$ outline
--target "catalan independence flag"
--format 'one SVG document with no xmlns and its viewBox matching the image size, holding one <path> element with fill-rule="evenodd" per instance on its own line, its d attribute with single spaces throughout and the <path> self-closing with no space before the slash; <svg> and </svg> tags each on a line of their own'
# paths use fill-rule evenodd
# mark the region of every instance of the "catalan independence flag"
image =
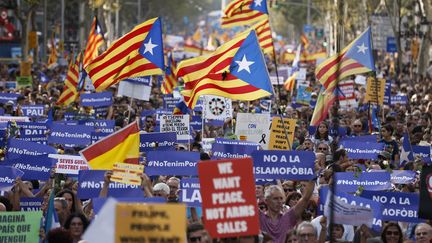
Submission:
<svg viewBox="0 0 432 243">
<path fill-rule="evenodd" d="M 351 75 L 363 73 L 371 71 L 375 71 L 374 60 L 373 60 L 371 40 L 371 29 L 369 28 L 353 41 L 338 54 L 334 55 L 317 66 L 315 73 L 316 77 L 325 88 L 327 90 L 331 90 L 337 85 L 338 81 Z"/>
<path fill-rule="evenodd" d="M 185 101 L 189 108 L 193 109 L 199 97 L 207 94 L 216 95 L 233 99 L 249 101 L 272 95 L 273 91 L 265 61 L 254 30 L 248 33 L 244 33 L 220 46 L 211 55 L 205 56 L 201 56 L 180 62 L 177 69 L 177 77 L 183 77 L 185 87 L 182 92 Z"/>
<path fill-rule="evenodd" d="M 290 75 L 286 81 L 285 80 L 284 86 L 285 90 L 292 92 L 294 88 L 295 84 L 295 81 L 299 71 L 300 55 L 301 55 L 302 45 L 298 45 L 295 58 L 293 61 L 291 70 Z"/>
<path fill-rule="evenodd" d="M 92 81 L 96 91 L 102 91 L 113 85 L 117 84 L 122 80 L 128 78 L 163 74 L 164 67 L 164 63 L 162 35 L 162 26 L 160 18 L 154 18 L 143 23 L 137 26 L 130 32 L 121 37 L 115 42 L 103 53 L 91 61 L 85 68 Z"/>
<path fill-rule="evenodd" d="M 177 85 L 178 84 L 178 80 L 176 74 L 176 65 L 173 58 L 172 54 L 169 54 L 168 57 L 168 65 L 165 70 L 165 73 L 163 82 L 161 86 L 161 90 L 162 94 L 172 94 L 172 93 L 174 89 Z"/>
<path fill-rule="evenodd" d="M 263 20 L 268 19 L 267 0 L 234 0 L 227 5 L 224 11 L 224 15 L 221 20 L 221 28 L 229 28 L 237 26 L 251 25 L 259 21 Z"/>
<path fill-rule="evenodd" d="M 47 63 L 48 68 L 52 69 L 53 68 L 56 66 L 58 58 L 58 54 L 54 38 L 54 36 L 52 36 L 50 40 L 51 47 L 50 52 L 50 54 L 48 58 Z"/>
<path fill-rule="evenodd" d="M 100 25 L 96 17 L 96 15 L 93 20 L 85 49 L 84 54 L 83 66 L 85 67 L 89 64 L 91 60 L 95 59 L 99 54 L 99 48 L 103 45 L 104 41 L 103 33 Z"/>
<path fill-rule="evenodd" d="M 311 121 L 310 125 L 313 126 L 319 126 L 320 123 L 327 118 L 328 113 L 337 98 L 337 90 L 338 89 L 334 88 L 331 90 L 322 90 L 319 94 L 314 110 Z"/>
<path fill-rule="evenodd" d="M 79 77 L 79 71 L 80 65 L 82 58 L 82 53 L 77 56 L 75 62 L 70 63 L 64 84 L 63 90 L 58 100 L 57 99 L 57 104 L 66 106 L 73 102 L 77 99 L 78 95 L 78 91 L 77 89 Z"/>
<path fill-rule="evenodd" d="M 140 139 L 138 122 L 136 121 L 116 132 L 100 140 L 79 152 L 81 155 L 87 162 L 92 169 L 97 169 L 110 170 L 113 168 L 113 164 L 120 162 L 138 164 L 139 156 L 139 147 Z"/>
</svg>

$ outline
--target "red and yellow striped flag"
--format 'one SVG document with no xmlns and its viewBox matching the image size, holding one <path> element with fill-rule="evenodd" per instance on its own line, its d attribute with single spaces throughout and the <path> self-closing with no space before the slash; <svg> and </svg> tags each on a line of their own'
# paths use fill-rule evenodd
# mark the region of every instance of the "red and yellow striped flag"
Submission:
<svg viewBox="0 0 432 243">
<path fill-rule="evenodd" d="M 69 67 L 64 84 L 63 92 L 62 93 L 57 101 L 57 104 L 66 106 L 75 101 L 78 97 L 78 93 L 77 88 L 79 76 L 79 68 L 82 57 L 82 53 L 80 53 L 77 57 L 75 61 L 70 63 Z"/>
<path fill-rule="evenodd" d="M 103 45 L 104 41 L 102 30 L 96 17 L 96 15 L 93 20 L 87 42 L 84 54 L 83 66 L 85 67 L 89 64 L 91 60 L 95 59 L 99 54 L 99 48 Z"/>
<path fill-rule="evenodd" d="M 163 82 L 161 86 L 161 90 L 162 94 L 171 94 L 173 93 L 173 89 L 177 87 L 178 81 L 176 74 L 176 65 L 173 58 L 172 54 L 168 55 L 168 65 L 166 69 L 164 78 Z"/>
<path fill-rule="evenodd" d="M 242 34 L 222 45 L 211 54 L 207 56 L 201 56 L 180 62 L 177 68 L 177 77 L 183 77 L 185 84 L 185 88 L 182 92 L 185 101 L 188 107 L 193 109 L 200 95 L 211 94 L 233 99 L 250 101 L 271 95 L 273 92 L 268 73 L 262 53 L 260 53 L 258 41 L 254 31 Z"/>
<path fill-rule="evenodd" d="M 155 75 L 159 75 L 163 74 L 164 64 L 162 36 L 162 30 L 160 18 L 154 18 L 143 23 L 137 26 L 130 32 L 121 37 L 115 42 L 103 53 L 90 62 L 85 68 L 92 81 L 96 91 L 102 91 L 126 78 L 138 77 Z"/>
<path fill-rule="evenodd" d="M 79 152 L 83 158 L 87 161 L 91 169 L 112 170 L 114 163 L 129 163 L 138 164 L 139 156 L 139 147 L 140 139 L 138 122 L 136 121 L 116 132 L 100 140 Z"/>
<path fill-rule="evenodd" d="M 47 64 L 48 68 L 54 68 L 57 63 L 58 55 L 57 49 L 55 44 L 54 37 L 51 37 L 50 41 L 51 45 L 50 54 L 48 58 Z"/>
<path fill-rule="evenodd" d="M 313 126 L 319 126 L 320 123 L 326 119 L 329 112 L 337 97 L 337 92 L 335 87 L 333 90 L 324 90 L 320 92 L 315 106 L 310 125 Z"/>
<path fill-rule="evenodd" d="M 250 28 L 254 30 L 255 30 L 260 46 L 263 52 L 264 53 L 273 56 L 274 52 L 274 47 L 272 37 L 272 32 L 270 26 L 268 16 L 267 18 L 257 23 Z"/>
<path fill-rule="evenodd" d="M 268 15 L 267 4 L 266 0 L 255 1 L 251 0 L 234 0 L 227 5 L 224 11 L 224 15 L 221 20 L 221 28 L 229 28 L 237 26 L 251 25 L 259 21 L 263 20 L 268 19 Z"/>
</svg>

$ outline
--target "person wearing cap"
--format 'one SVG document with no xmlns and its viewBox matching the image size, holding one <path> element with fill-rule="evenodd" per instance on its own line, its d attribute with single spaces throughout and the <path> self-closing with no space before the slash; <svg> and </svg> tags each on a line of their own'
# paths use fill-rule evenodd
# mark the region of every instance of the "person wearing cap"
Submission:
<svg viewBox="0 0 432 243">
<path fill-rule="evenodd" d="M 390 159 L 393 161 L 399 161 L 399 150 L 398 143 L 393 139 L 392 135 L 394 130 L 392 126 L 389 124 L 387 124 L 382 127 L 381 132 L 382 138 L 379 142 L 384 144 L 384 150 L 391 154 L 391 157 L 386 159 Z"/>
</svg>

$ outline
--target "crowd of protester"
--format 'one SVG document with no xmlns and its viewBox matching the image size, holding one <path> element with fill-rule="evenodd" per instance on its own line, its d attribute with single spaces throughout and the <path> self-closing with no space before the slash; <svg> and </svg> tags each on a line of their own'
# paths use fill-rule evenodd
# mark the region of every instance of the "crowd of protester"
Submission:
<svg viewBox="0 0 432 243">
<path fill-rule="evenodd" d="M 383 222 L 382 232 L 375 232 L 366 226 L 354 227 L 350 225 L 330 224 L 330 219 L 318 214 L 318 190 L 323 186 L 332 184 L 332 173 L 339 172 L 357 171 L 360 164 L 365 166 L 366 170 L 378 169 L 393 170 L 403 169 L 419 172 L 424 162 L 419 157 L 400 166 L 400 155 L 404 131 L 408 133 L 412 145 L 432 146 L 432 83 L 430 77 L 411 77 L 408 72 L 402 72 L 397 78 L 391 78 L 387 69 L 383 67 L 380 74 L 392 81 L 391 95 L 403 94 L 408 96 L 408 105 L 384 105 L 379 108 L 379 126 L 370 129 L 368 110 L 363 108 L 366 104 L 364 86 L 355 83 L 355 96 L 359 107 L 342 109 L 336 103 L 329 113 L 329 117 L 319 125 L 312 134 L 308 128 L 313 111 L 311 106 L 292 106 L 291 101 L 296 94 L 275 88 L 276 94 L 272 99 L 271 113 L 297 119 L 293 150 L 313 151 L 316 155 L 315 168 L 318 177 L 312 181 L 303 181 L 279 180 L 274 183 L 255 185 L 261 232 L 258 236 L 223 239 L 211 239 L 196 208 L 191 208 L 186 234 L 188 242 L 351 242 L 432 242 L 432 228 L 430 220 L 418 224 L 402 222 Z M 17 177 L 13 189 L 0 197 L 0 211 L 20 211 L 19 201 L 21 197 L 43 197 L 42 211 L 46 212 L 51 191 L 55 193 L 54 205 L 61 227 L 45 232 L 41 230 L 41 237 L 51 242 L 79 242 L 86 229 L 95 217 L 91 200 L 80 200 L 77 196 L 78 180 L 57 173 L 53 170 L 48 181 L 24 181 Z M 61 93 L 66 67 L 60 67 L 50 70 L 41 65 L 33 65 L 33 86 L 13 90 L 0 87 L 0 92 L 12 92 L 21 94 L 15 106 L 10 103 L 0 104 L 5 116 L 22 116 L 21 106 L 31 104 L 44 104 L 46 112 L 53 108 L 55 121 L 61 121 L 65 112 L 76 111 L 84 117 L 90 117 L 95 112 L 91 108 L 82 106 L 77 102 L 65 107 L 56 105 L 56 101 Z M 131 104 L 129 98 L 115 96 L 117 90 L 113 87 L 109 89 L 114 95 L 114 102 L 107 115 L 99 118 L 115 120 L 116 129 L 120 129 L 135 119 L 139 119 L 142 111 L 162 108 L 163 97 L 155 78 L 149 102 L 136 100 Z M 211 158 L 211 152 L 205 151 L 201 144 L 202 138 L 224 137 L 237 139 L 234 134 L 235 121 L 237 112 L 259 113 L 263 110 L 259 101 L 255 102 L 242 102 L 233 100 L 234 118 L 227 120 L 222 127 L 206 126 L 203 131 L 194 131 L 192 135 L 194 139 L 190 145 L 176 144 L 177 150 L 191 150 L 201 152 L 201 160 Z M 334 132 L 335 128 L 346 128 L 347 136 L 355 137 L 372 133 L 376 135 L 378 141 L 385 143 L 385 150 L 379 155 L 377 160 L 354 160 L 349 158 L 345 149 L 339 146 L 340 135 Z M 161 175 L 155 179 L 143 174 L 142 183 L 143 197 L 162 197 L 173 203 L 178 202 L 181 177 L 174 175 Z M 19 74 L 19 69 L 3 63 L 0 67 L 0 81 L 13 81 Z M 308 70 L 306 78 L 313 89 L 312 99 L 316 99 L 321 87 L 313 76 L 314 64 L 305 64 Z M 407 185 L 394 185 L 393 191 L 419 193 L 419 179 Z M 146 132 L 155 132 L 156 116 L 148 115 L 141 121 L 141 129 Z M 108 171 L 105 175 L 104 184 L 99 197 L 106 197 L 112 173 Z M 83 148 L 68 149 L 58 146 L 59 153 L 76 154 Z M 40 82 L 39 72 L 45 73 L 49 81 L 45 83 Z"/>
</svg>

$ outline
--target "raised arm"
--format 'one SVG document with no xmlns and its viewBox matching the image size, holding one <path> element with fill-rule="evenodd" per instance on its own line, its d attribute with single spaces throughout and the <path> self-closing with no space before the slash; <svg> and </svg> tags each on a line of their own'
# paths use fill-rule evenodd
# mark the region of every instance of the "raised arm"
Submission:
<svg viewBox="0 0 432 243">
<path fill-rule="evenodd" d="M 301 198 L 293 208 L 296 219 L 300 218 L 303 212 L 307 206 L 310 199 L 311 199 L 315 185 L 315 181 L 313 179 L 312 181 L 308 181 L 306 186 L 303 192 L 303 194 Z"/>
</svg>

